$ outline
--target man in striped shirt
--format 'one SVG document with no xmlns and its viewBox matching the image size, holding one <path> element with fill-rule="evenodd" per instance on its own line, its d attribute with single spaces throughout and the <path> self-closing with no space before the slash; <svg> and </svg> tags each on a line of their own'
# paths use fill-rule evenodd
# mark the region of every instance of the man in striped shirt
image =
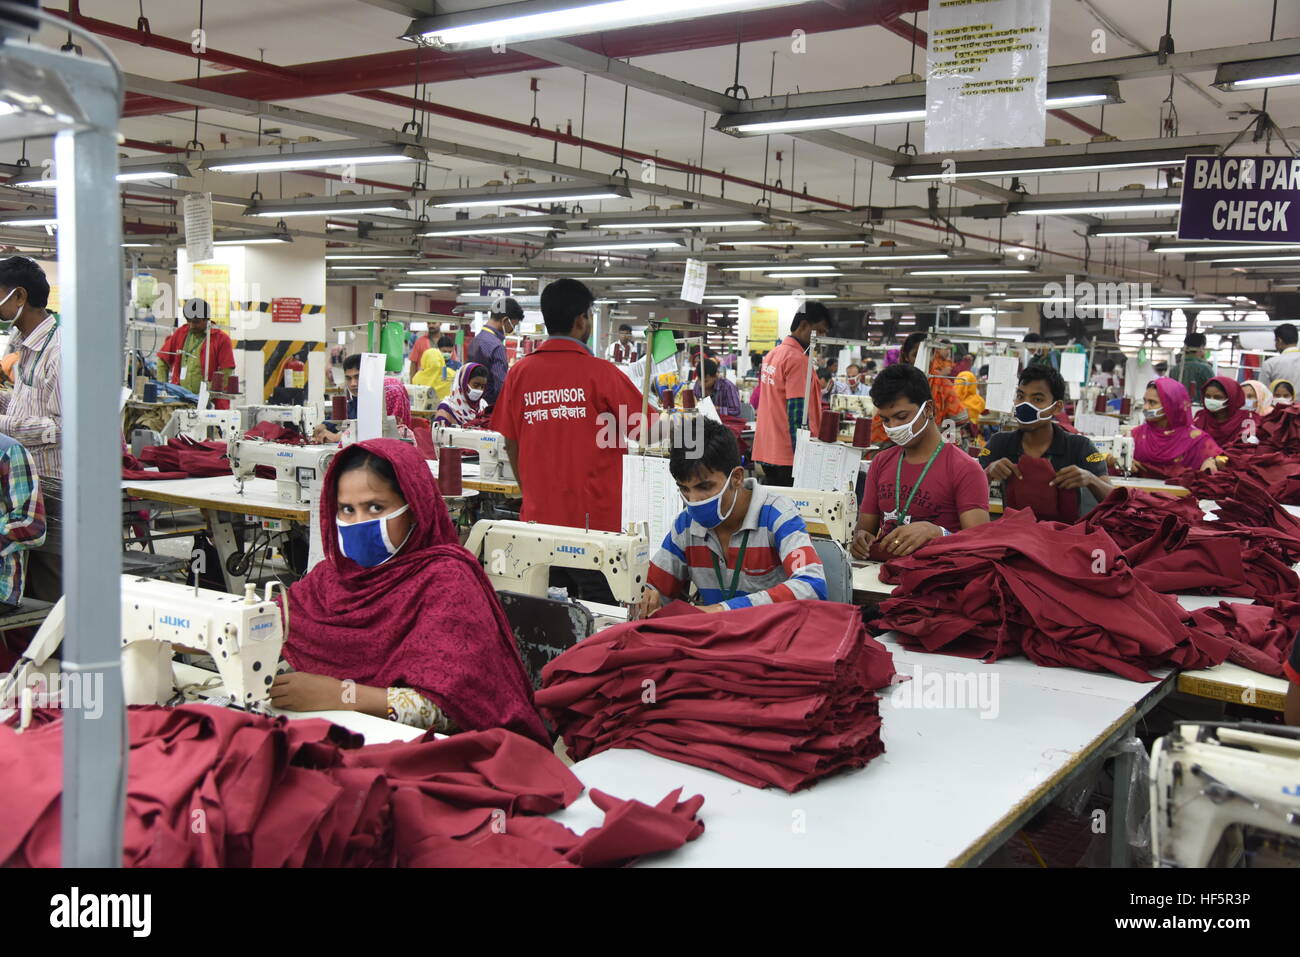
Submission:
<svg viewBox="0 0 1300 957">
<path fill-rule="evenodd" d="M 670 461 L 671 472 L 687 505 L 651 561 L 646 588 L 633 616 L 646 617 L 672 598 L 686 598 L 692 583 L 705 612 L 716 612 L 788 600 L 827 599 L 825 571 L 810 540 L 805 523 L 791 501 L 743 476 L 735 435 L 723 425 L 703 417 L 690 417 L 674 437 Z"/>
</svg>

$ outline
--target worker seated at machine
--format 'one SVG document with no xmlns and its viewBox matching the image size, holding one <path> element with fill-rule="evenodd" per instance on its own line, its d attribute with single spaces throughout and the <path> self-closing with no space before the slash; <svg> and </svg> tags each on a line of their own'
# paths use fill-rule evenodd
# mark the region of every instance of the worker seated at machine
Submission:
<svg viewBox="0 0 1300 957">
<path fill-rule="evenodd" d="M 348 420 L 326 422 L 316 427 L 313 436 L 313 443 L 337 442 L 342 445 L 350 445 L 354 440 L 355 431 L 352 425 L 357 417 L 357 399 L 360 383 L 361 355 L 353 354 L 344 358 L 345 391 L 348 397 Z M 383 381 L 383 393 L 385 408 L 385 415 L 394 419 L 395 437 L 409 442 L 413 441 L 411 408 L 404 384 L 396 379 L 386 377 Z M 385 437 L 390 437 L 386 426 Z"/>
<path fill-rule="evenodd" d="M 479 363 L 469 362 L 461 367 L 456 374 L 454 385 L 445 399 L 438 405 L 434 418 L 434 422 L 453 427 L 462 427 L 477 418 L 487 406 L 484 396 L 489 376 L 487 369 Z"/>
<path fill-rule="evenodd" d="M 1217 458 L 1223 454 L 1223 450 L 1208 434 L 1193 425 L 1190 399 L 1187 389 L 1180 383 L 1168 377 L 1158 377 L 1148 384 L 1144 394 L 1144 423 L 1133 430 L 1135 464 L 1141 473 L 1163 477 L 1186 469 L 1213 472 L 1218 470 Z"/>
<path fill-rule="evenodd" d="M 1114 490 L 1107 477 L 1106 455 L 1098 450 L 1087 436 L 1068 432 L 1054 421 L 1063 407 L 1066 396 L 1066 384 L 1059 372 L 1047 365 L 1031 364 L 1020 373 L 1016 391 L 1014 413 L 1018 426 L 1016 430 L 994 434 L 979 455 L 986 462 L 985 473 L 990 483 L 997 481 L 1023 480 L 1019 465 L 1021 454 L 1048 460 L 1054 473 L 1049 485 L 1061 491 L 1075 491 L 1078 498 L 1077 513 L 1084 514 Z"/>
<path fill-rule="evenodd" d="M 277 677 L 270 691 L 272 705 L 290 711 L 353 710 L 440 732 L 503 727 L 548 744 L 506 616 L 481 566 L 460 544 L 446 506 L 422 454 L 406 443 L 382 439 L 353 444 L 333 458 L 322 489 L 321 525 L 324 559 L 289 589 L 285 659 L 295 670 Z"/>
<path fill-rule="evenodd" d="M 942 440 L 927 377 L 915 367 L 900 362 L 883 370 L 874 381 L 870 393 L 887 436 L 895 445 L 874 457 L 868 470 L 858 522 L 850 553 L 858 559 L 875 558 L 882 560 L 911 554 L 930 540 L 989 522 L 987 481 L 977 461 L 961 449 Z"/>
<path fill-rule="evenodd" d="M 648 583 L 632 616 L 645 617 L 660 608 L 666 599 L 685 598 L 693 583 L 706 613 L 800 599 L 827 599 L 825 572 L 795 503 L 745 477 L 733 431 L 710 419 L 694 417 L 674 430 L 669 468 L 686 505 L 651 561 L 647 577 Z"/>
</svg>

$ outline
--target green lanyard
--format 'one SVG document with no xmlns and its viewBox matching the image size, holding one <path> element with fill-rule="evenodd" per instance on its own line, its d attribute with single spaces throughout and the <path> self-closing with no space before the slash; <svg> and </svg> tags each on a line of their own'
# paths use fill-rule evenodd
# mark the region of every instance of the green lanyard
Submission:
<svg viewBox="0 0 1300 957">
<path fill-rule="evenodd" d="M 61 320 L 58 314 L 54 314 L 55 322 L 54 328 L 47 335 L 40 350 L 37 354 L 35 359 L 28 368 L 27 373 L 24 377 L 24 382 L 27 387 L 31 387 L 33 383 L 32 379 L 55 333 L 59 327 Z"/>
<path fill-rule="evenodd" d="M 750 530 L 746 530 L 743 535 L 739 550 L 737 563 L 729 589 L 725 588 L 723 582 L 723 573 L 716 555 L 711 555 L 718 583 L 719 589 L 723 591 L 723 601 L 727 601 L 737 596 L 737 589 Z"/>
<path fill-rule="evenodd" d="M 910 507 L 928 472 L 944 446 L 944 442 L 940 441 L 929 458 L 900 512 L 899 504 L 901 480 L 901 467 L 903 463 L 904 454 L 900 454 L 897 462 L 895 482 L 895 500 L 894 511 L 885 516 L 885 520 L 894 520 L 899 524 L 908 524 L 910 517 Z"/>
</svg>

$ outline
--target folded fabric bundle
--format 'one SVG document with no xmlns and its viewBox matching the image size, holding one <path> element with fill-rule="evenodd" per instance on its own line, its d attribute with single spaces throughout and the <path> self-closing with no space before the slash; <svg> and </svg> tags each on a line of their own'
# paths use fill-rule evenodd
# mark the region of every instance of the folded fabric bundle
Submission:
<svg viewBox="0 0 1300 957">
<path fill-rule="evenodd" d="M 674 849 L 702 833 L 701 796 L 680 802 L 680 788 L 652 807 L 591 791 L 592 801 L 606 813 L 603 826 L 578 835 L 545 815 L 570 805 L 584 786 L 549 749 L 504 729 L 362 747 L 361 737 L 320 719 L 291 721 L 198 704 L 174 708 L 128 708 L 130 748 L 123 859 L 126 866 L 172 867 L 187 866 L 606 866 L 626 864 L 645 854 Z M 7 807 L 0 819 L 0 864 L 54 868 L 59 865 L 63 722 L 58 712 L 45 711 L 22 735 L 0 726 L 0 766 L 5 772 Z"/>
<path fill-rule="evenodd" d="M 1051 484 L 1057 472 L 1049 460 L 1037 456 L 1021 455 L 1018 465 L 1021 477 L 1007 479 L 1004 484 L 1004 507 L 1014 509 L 1029 509 L 1040 519 L 1073 523 L 1079 518 L 1079 495 L 1077 491 L 1054 488 Z"/>
<path fill-rule="evenodd" d="M 267 421 L 258 423 L 246 431 L 244 438 L 257 439 L 281 444 L 300 445 L 307 444 L 306 438 L 300 433 L 296 427 L 283 425 L 275 422 Z"/>
<path fill-rule="evenodd" d="M 1284 677 L 1284 663 L 1289 659 L 1300 623 L 1300 603 L 1292 601 L 1278 601 L 1271 605 L 1220 602 L 1217 607 L 1201 609 L 1192 613 L 1192 627 L 1229 644 L 1229 661 L 1251 670 L 1277 677 Z"/>
<path fill-rule="evenodd" d="M 911 555 L 888 562 L 881 571 L 881 580 L 898 586 L 889 600 L 881 603 L 876 626 L 894 629 L 910 645 L 929 651 L 994 661 L 1021 652 L 1037 664 L 1109 671 L 1138 682 L 1156 680 L 1150 671 L 1167 664 L 1196 669 L 1224 661 L 1227 644 L 1186 628 L 1183 611 L 1174 599 L 1154 591 L 1133 573 L 1116 542 L 1103 531 L 1036 520 L 1029 511 L 1009 511 L 999 521 L 933 540 Z"/>
<path fill-rule="evenodd" d="M 1173 516 L 1186 526 L 1193 526 L 1203 520 L 1203 513 L 1194 495 L 1179 497 L 1122 486 L 1115 489 L 1078 524 L 1086 531 L 1104 530 L 1121 548 L 1127 549 L 1146 541 L 1159 532 L 1167 516 Z"/>
<path fill-rule="evenodd" d="M 1290 454 L 1284 451 L 1253 449 L 1232 454 L 1227 465 L 1213 477 L 1241 474 L 1254 479 L 1267 490 L 1270 496 L 1282 504 L 1300 505 L 1300 455 Z"/>
<path fill-rule="evenodd" d="M 1248 475 L 1237 472 L 1209 474 L 1186 471 L 1177 481 L 1188 488 L 1194 498 L 1213 499 L 1217 505 L 1216 520 L 1207 524 L 1219 529 L 1231 528 L 1234 532 L 1251 533 L 1258 542 L 1268 542 L 1268 548 L 1290 564 L 1300 560 L 1300 520 L 1286 510 L 1260 481 Z"/>
<path fill-rule="evenodd" d="M 231 467 L 226 456 L 227 446 L 225 442 L 213 441 L 198 442 L 183 436 L 168 439 L 167 445 L 147 447 L 141 450 L 139 461 L 145 465 L 157 467 L 160 472 L 181 473 L 182 477 L 205 477 L 231 474 Z"/>
<path fill-rule="evenodd" d="M 841 769 L 862 767 L 882 751 L 877 690 L 890 684 L 894 671 L 891 654 L 867 633 L 857 607 L 839 603 L 800 600 L 711 614 L 658 617 L 607 628 L 565 652 L 545 666 L 536 702 L 564 738 L 570 754 L 578 760 L 612 747 L 634 748 L 714 771 L 755 787 L 778 786 L 791 793 Z"/>
<path fill-rule="evenodd" d="M 1293 454 L 1300 450 L 1300 406 L 1293 405 L 1287 406 L 1278 405 L 1262 420 L 1257 430 L 1260 448 Z"/>
</svg>

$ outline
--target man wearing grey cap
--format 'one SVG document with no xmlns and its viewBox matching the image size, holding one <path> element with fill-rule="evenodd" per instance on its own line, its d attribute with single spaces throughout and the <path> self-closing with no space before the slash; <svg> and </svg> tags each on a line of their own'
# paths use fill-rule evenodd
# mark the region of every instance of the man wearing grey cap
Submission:
<svg viewBox="0 0 1300 957">
<path fill-rule="evenodd" d="M 485 398 L 488 408 L 494 405 L 504 382 L 508 368 L 504 341 L 505 337 L 514 333 L 524 317 L 523 309 L 514 298 L 505 297 L 493 302 L 489 317 L 483 329 L 479 331 L 470 344 L 466 361 L 480 364 L 489 370 L 489 378 L 485 391 Z"/>
</svg>

